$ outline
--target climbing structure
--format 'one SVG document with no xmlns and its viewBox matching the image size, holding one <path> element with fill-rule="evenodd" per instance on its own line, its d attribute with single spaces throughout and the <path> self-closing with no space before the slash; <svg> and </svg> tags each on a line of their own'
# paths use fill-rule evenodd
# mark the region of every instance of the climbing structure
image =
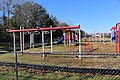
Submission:
<svg viewBox="0 0 120 80">
<path fill-rule="evenodd" d="M 116 42 L 116 26 L 113 26 L 111 29 L 111 42 L 114 42 L 112 41 Z"/>
<path fill-rule="evenodd" d="M 117 23 L 116 26 L 116 36 L 117 34 L 116 39 L 116 52 L 119 53 L 120 53 L 120 23 Z"/>
</svg>

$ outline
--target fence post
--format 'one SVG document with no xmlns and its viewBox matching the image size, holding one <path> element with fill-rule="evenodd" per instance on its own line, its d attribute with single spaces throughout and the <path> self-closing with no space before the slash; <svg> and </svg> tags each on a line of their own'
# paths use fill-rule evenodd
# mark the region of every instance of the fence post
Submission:
<svg viewBox="0 0 120 80">
<path fill-rule="evenodd" d="M 13 38 L 14 50 L 14 54 L 15 60 L 15 64 L 16 76 L 16 80 L 18 80 L 18 67 L 17 63 L 18 65 L 17 60 L 17 56 L 15 44 L 15 33 L 13 31 Z"/>
</svg>

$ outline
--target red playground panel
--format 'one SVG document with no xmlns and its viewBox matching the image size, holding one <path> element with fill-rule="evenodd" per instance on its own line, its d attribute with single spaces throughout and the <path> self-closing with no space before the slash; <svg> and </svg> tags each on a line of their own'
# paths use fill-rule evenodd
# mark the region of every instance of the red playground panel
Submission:
<svg viewBox="0 0 120 80">
<path fill-rule="evenodd" d="M 120 23 L 117 23 L 116 26 L 116 35 L 117 33 L 116 40 L 117 40 L 116 43 L 116 53 L 119 53 L 120 55 Z"/>
</svg>

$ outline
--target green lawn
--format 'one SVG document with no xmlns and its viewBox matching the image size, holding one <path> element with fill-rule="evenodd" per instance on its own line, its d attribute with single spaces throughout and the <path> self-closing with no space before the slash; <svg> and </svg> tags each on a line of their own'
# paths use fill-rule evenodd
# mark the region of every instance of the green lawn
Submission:
<svg viewBox="0 0 120 80">
<path fill-rule="evenodd" d="M 43 59 L 42 55 L 38 54 L 18 54 L 18 62 L 21 63 L 33 64 L 44 65 L 53 66 L 51 65 L 58 66 L 73 67 L 86 68 L 84 67 L 89 68 L 111 68 L 120 69 L 120 57 L 115 57 L 117 58 L 112 57 L 100 58 L 96 58 L 90 57 L 86 58 L 82 58 L 82 60 L 79 60 L 78 57 L 77 57 L 74 55 L 48 55 L 44 58 Z M 0 54 L 0 62 L 15 62 L 14 59 L 15 61 L 13 53 L 8 53 L 10 54 Z"/>
<path fill-rule="evenodd" d="M 107 58 L 84 58 L 81 60 L 77 59 L 79 58 L 74 56 L 68 55 L 47 55 L 44 60 L 42 56 L 43 55 L 37 54 L 18 54 L 18 62 L 21 63 L 35 64 L 44 65 L 51 65 L 60 66 L 75 67 L 84 68 L 82 67 L 97 68 L 115 68 L 120 69 L 120 57 L 114 58 L 113 57 Z M 82 74 L 78 74 L 62 72 L 50 72 L 40 73 L 32 72 L 32 73 L 27 70 L 19 70 L 19 80 L 120 80 L 120 76 L 107 76 L 98 75 Z M 101 43 L 95 43 L 94 45 L 94 49 L 95 48 L 99 47 L 98 50 L 94 51 L 95 52 L 114 52 L 114 43 L 108 43 L 105 45 L 104 45 Z M 14 80 L 15 78 L 15 71 L 13 70 L 8 70 L 0 69 L 0 80 Z M 53 48 L 55 52 L 59 52 L 64 51 L 62 52 L 74 51 L 78 51 L 78 46 L 69 46 L 57 45 L 53 45 Z M 3 62 L 14 62 L 14 58 L 13 53 L 8 53 L 10 54 L 0 54 L 0 61 Z M 42 51 L 40 46 L 37 48 L 24 50 L 27 52 L 38 52 Z M 50 51 L 50 46 L 45 46 L 46 51 Z"/>
<path fill-rule="evenodd" d="M 60 72 L 44 72 L 40 73 L 39 71 L 37 72 L 30 72 L 29 70 L 23 69 L 24 70 L 19 70 L 18 76 L 19 74 L 19 80 L 120 80 L 120 77 L 118 76 L 107 76 L 97 75 L 83 74 L 76 74 L 72 73 Z M 15 71 L 11 70 L 0 70 L 0 80 L 15 80 Z"/>
</svg>

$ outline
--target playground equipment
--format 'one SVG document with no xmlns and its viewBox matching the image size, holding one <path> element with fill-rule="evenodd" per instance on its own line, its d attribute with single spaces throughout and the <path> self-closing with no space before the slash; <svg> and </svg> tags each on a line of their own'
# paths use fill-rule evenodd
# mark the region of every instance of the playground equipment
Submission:
<svg viewBox="0 0 120 80">
<path fill-rule="evenodd" d="M 120 23 L 117 23 L 116 26 L 116 52 L 120 54 Z"/>
<path fill-rule="evenodd" d="M 64 39 L 64 33 L 61 38 L 56 42 L 54 43 L 57 44 L 61 43 Z"/>
<path fill-rule="evenodd" d="M 85 43 L 83 43 L 84 47 L 84 50 L 88 52 L 91 52 L 93 49 L 93 42 L 91 42 L 90 35 L 91 34 L 87 35 L 88 36 L 85 40 Z"/>
<path fill-rule="evenodd" d="M 23 52 L 24 50 L 24 36 L 25 34 L 29 34 L 30 36 L 30 49 L 33 48 L 34 48 L 34 35 L 37 35 L 41 33 L 38 31 L 31 32 L 27 31 L 29 32 L 20 32 L 20 51 Z M 20 30 L 25 30 L 23 29 L 25 28 L 20 26 Z"/>
<path fill-rule="evenodd" d="M 84 36 L 84 41 L 86 42 L 87 41 L 92 42 L 90 41 L 94 42 L 98 42 L 99 41 L 104 43 L 105 44 L 106 44 L 105 35 L 105 33 L 104 32 L 100 32 L 100 33 L 91 34 L 87 34 L 87 32 Z M 88 39 L 89 39 L 89 40 L 88 41 Z"/>
<path fill-rule="evenodd" d="M 75 32 L 75 30 L 72 30 L 68 29 L 64 31 L 64 33 L 60 39 L 56 42 L 54 43 L 58 44 L 62 42 L 64 39 L 64 45 L 69 45 L 70 47 L 70 44 L 74 45 L 77 40 L 78 42 L 78 38 Z"/>
<path fill-rule="evenodd" d="M 116 42 L 116 26 L 113 26 L 111 29 L 111 42 L 114 42 L 112 41 Z"/>
<path fill-rule="evenodd" d="M 42 31 L 42 45 L 43 59 L 44 57 L 44 31 L 49 31 L 50 29 L 51 39 L 51 54 L 53 52 L 52 45 L 52 31 L 54 30 L 58 30 L 65 29 L 63 30 L 68 29 L 74 29 L 78 28 L 79 30 L 79 53 L 81 53 L 81 39 L 80 34 L 81 36 L 80 29 L 80 25 L 76 26 L 69 26 L 57 27 L 53 27 L 52 29 L 52 25 L 50 28 L 39 28 L 29 29 L 15 30 L 9 30 L 6 32 L 12 32 L 13 33 L 13 37 L 14 51 L 14 56 L 16 56 L 16 52 L 15 54 L 16 50 L 15 43 L 15 33 L 20 32 L 22 33 L 27 32 L 38 31 Z M 79 55 L 79 58 L 81 58 L 81 55 Z"/>
<path fill-rule="evenodd" d="M 89 42 L 88 43 L 84 43 L 84 47 L 85 51 L 91 52 L 92 49 L 93 51 L 93 44 Z"/>
<path fill-rule="evenodd" d="M 114 25 L 111 29 L 112 33 L 111 31 L 111 42 L 114 40 L 116 43 L 116 53 L 120 53 L 120 23 L 117 23 L 115 27 Z"/>
<path fill-rule="evenodd" d="M 99 32 L 101 33 L 95 33 L 94 36 L 94 42 L 97 42 L 99 39 L 99 41 L 104 43 L 105 45 L 106 40 L 105 42 L 104 36 L 105 38 L 105 33 L 103 32 Z"/>
<path fill-rule="evenodd" d="M 21 53 L 24 49 L 24 32 L 20 32 L 20 47 Z M 25 28 L 20 26 L 20 30 L 24 29 Z"/>
</svg>

